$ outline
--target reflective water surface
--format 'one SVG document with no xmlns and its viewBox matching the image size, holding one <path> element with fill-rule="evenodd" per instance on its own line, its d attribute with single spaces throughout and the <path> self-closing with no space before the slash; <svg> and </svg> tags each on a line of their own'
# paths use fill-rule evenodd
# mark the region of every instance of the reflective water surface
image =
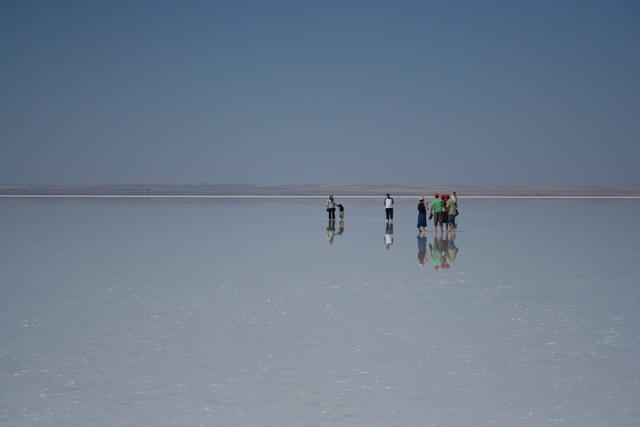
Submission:
<svg viewBox="0 0 640 427">
<path fill-rule="evenodd" d="M 383 200 L 338 200 L 345 205 L 345 220 L 327 221 L 323 200 L 213 200 L 186 202 L 138 201 L 1 201 L 2 223 L 0 309 L 0 425 L 9 426 L 215 425 L 220 426 L 444 426 L 448 425 L 501 426 L 635 426 L 640 424 L 640 234 L 638 202 L 584 201 L 473 201 L 461 199 L 458 232 L 417 234 L 415 201 L 396 200 L 394 225 L 385 223 Z"/>
</svg>

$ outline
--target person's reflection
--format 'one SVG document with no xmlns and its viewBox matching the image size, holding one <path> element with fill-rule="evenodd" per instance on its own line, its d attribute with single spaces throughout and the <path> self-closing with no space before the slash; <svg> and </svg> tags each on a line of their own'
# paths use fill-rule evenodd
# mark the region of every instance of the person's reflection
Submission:
<svg viewBox="0 0 640 427">
<path fill-rule="evenodd" d="M 444 259 L 442 248 L 442 242 L 443 238 L 436 233 L 433 239 L 433 244 L 429 243 L 429 251 L 434 270 L 439 270 L 444 264 Z"/>
<path fill-rule="evenodd" d="M 425 264 L 426 253 L 427 241 L 426 232 L 422 232 L 417 235 L 417 242 L 418 252 L 417 256 L 418 264 L 420 268 L 424 268 Z"/>
<path fill-rule="evenodd" d="M 338 228 L 337 235 L 340 236 L 344 233 L 344 220 L 341 219 L 339 222 Z"/>
<path fill-rule="evenodd" d="M 384 241 L 386 249 L 389 249 L 393 243 L 394 239 L 393 238 L 393 223 L 387 222 L 385 228 L 385 232 Z"/>
<path fill-rule="evenodd" d="M 449 269 L 454 264 L 459 250 L 455 244 L 456 232 L 451 233 L 447 233 L 443 235 L 434 235 L 433 244 L 429 244 L 430 255 L 433 265 L 434 270 Z"/>
<path fill-rule="evenodd" d="M 328 219 L 328 224 L 326 228 L 327 238 L 329 242 L 329 244 L 333 244 L 335 237 L 336 233 L 335 224 L 335 219 Z"/>
<path fill-rule="evenodd" d="M 446 264 L 448 268 L 452 267 L 455 262 L 457 255 L 459 250 L 455 243 L 456 232 L 454 228 L 454 231 L 446 234 L 443 243 L 443 251 Z"/>
</svg>

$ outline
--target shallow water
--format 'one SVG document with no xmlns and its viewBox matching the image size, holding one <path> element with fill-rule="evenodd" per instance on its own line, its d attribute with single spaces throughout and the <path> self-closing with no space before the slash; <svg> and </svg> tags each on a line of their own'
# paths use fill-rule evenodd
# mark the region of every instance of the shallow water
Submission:
<svg viewBox="0 0 640 427">
<path fill-rule="evenodd" d="M 457 235 L 416 235 L 416 203 L 398 201 L 392 236 L 385 223 L 383 201 L 347 200 L 344 224 L 327 222 L 322 200 L 80 201 L 0 201 L 3 236 L 0 248 L 0 424 L 10 426 L 214 425 L 219 426 L 432 426 L 455 425 L 494 426 L 635 426 L 640 424 L 640 247 L 640 202 L 584 201 L 462 201 Z"/>
</svg>

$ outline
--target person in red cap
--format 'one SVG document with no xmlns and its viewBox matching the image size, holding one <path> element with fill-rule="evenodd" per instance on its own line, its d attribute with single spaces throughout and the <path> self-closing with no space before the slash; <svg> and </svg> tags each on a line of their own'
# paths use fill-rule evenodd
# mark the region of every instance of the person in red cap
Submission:
<svg viewBox="0 0 640 427">
<path fill-rule="evenodd" d="M 435 194 L 434 199 L 432 203 L 432 208 L 434 224 L 435 231 L 437 232 L 438 224 L 442 233 L 443 229 L 443 224 L 444 206 L 444 202 L 439 194 Z"/>
<path fill-rule="evenodd" d="M 443 206 L 442 223 L 445 230 L 448 230 L 448 217 L 446 209 L 446 205 L 449 195 L 447 194 L 441 194 L 441 198 L 443 201 Z"/>
</svg>

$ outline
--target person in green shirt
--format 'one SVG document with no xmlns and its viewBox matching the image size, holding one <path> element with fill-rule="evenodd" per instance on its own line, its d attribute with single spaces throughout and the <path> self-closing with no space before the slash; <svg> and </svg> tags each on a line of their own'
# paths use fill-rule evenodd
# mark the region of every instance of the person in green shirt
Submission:
<svg viewBox="0 0 640 427">
<path fill-rule="evenodd" d="M 434 224 L 435 231 L 437 232 L 438 224 L 440 227 L 440 231 L 443 232 L 443 222 L 444 217 L 443 217 L 445 210 L 445 206 L 444 202 L 439 194 L 435 194 L 434 199 L 432 203 L 432 208 Z"/>
</svg>

